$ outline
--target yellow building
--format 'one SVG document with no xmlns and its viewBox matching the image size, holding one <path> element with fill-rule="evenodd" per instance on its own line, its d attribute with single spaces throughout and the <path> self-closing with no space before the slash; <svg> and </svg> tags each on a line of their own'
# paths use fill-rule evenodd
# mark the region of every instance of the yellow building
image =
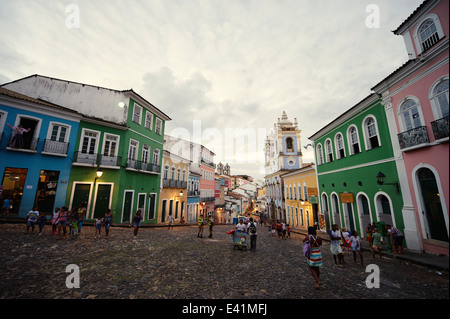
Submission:
<svg viewBox="0 0 450 319">
<path fill-rule="evenodd" d="M 315 165 L 311 163 L 312 164 L 304 165 L 302 168 L 283 175 L 284 192 L 285 200 L 285 209 L 286 223 L 292 227 L 306 230 L 310 226 L 320 226 L 321 220 L 322 219 L 319 215 L 317 189 L 317 179 Z"/>
<path fill-rule="evenodd" d="M 167 222 L 170 215 L 172 216 L 174 223 L 182 222 L 182 220 L 187 221 L 186 202 L 187 204 L 187 184 L 189 173 L 189 167 L 190 161 L 181 157 L 164 150 L 163 157 L 161 180 L 160 200 L 159 205 L 158 223 L 163 223 Z"/>
</svg>

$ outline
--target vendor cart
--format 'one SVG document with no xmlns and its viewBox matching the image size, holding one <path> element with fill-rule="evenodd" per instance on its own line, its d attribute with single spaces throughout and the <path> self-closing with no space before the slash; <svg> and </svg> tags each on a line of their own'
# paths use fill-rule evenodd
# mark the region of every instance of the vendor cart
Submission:
<svg viewBox="0 0 450 319">
<path fill-rule="evenodd" d="M 247 233 L 243 231 L 236 230 L 236 231 L 232 233 L 232 234 L 234 249 L 240 249 L 247 250 Z"/>
</svg>

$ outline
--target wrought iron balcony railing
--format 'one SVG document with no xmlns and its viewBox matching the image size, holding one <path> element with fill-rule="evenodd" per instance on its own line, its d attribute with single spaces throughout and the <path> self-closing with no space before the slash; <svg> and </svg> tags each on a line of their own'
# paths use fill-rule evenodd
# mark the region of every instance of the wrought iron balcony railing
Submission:
<svg viewBox="0 0 450 319">
<path fill-rule="evenodd" d="M 98 155 L 95 153 L 89 154 L 91 153 L 85 153 L 77 151 L 74 153 L 74 157 L 73 162 L 75 163 L 93 165 L 97 165 L 98 159 Z"/>
<path fill-rule="evenodd" d="M 63 155 L 67 155 L 69 145 L 70 144 L 66 142 L 52 141 L 54 140 L 45 139 L 44 144 L 44 146 L 42 152 L 56 154 Z"/>
<path fill-rule="evenodd" d="M 117 157 L 102 155 L 100 155 L 100 165 L 107 166 L 111 166 L 118 167 L 120 166 L 122 161 L 122 157 Z"/>
<path fill-rule="evenodd" d="M 160 173 L 160 166 L 136 160 L 130 159 L 128 159 L 127 162 L 126 167 L 129 168 L 135 169 L 141 171 L 156 173 Z"/>
<path fill-rule="evenodd" d="M 174 180 L 168 179 L 164 179 L 163 182 L 163 187 L 166 188 L 187 188 L 187 182 L 183 181 Z"/>
<path fill-rule="evenodd" d="M 14 134 L 14 133 L 10 135 L 9 141 L 7 147 L 14 150 L 22 150 L 37 151 L 38 141 L 39 143 L 39 138 L 25 138 L 19 134 Z"/>
<path fill-rule="evenodd" d="M 400 146 L 400 149 L 403 149 L 415 146 L 422 144 L 429 143 L 429 139 L 427 131 L 426 126 L 422 126 L 407 131 L 402 133 L 398 134 L 398 138 Z"/>
<path fill-rule="evenodd" d="M 435 121 L 431 123 L 432 128 L 435 139 L 438 140 L 444 138 L 449 137 L 449 116 L 442 118 Z"/>
</svg>

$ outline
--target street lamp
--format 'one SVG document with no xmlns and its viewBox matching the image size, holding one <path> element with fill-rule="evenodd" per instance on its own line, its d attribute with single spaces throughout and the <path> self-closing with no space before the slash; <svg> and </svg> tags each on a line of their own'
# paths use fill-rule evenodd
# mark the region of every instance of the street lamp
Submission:
<svg viewBox="0 0 450 319">
<path fill-rule="evenodd" d="M 181 198 L 183 195 L 183 191 L 181 190 L 179 194 Z"/>
<path fill-rule="evenodd" d="M 100 169 L 99 168 L 96 172 L 97 178 L 99 178 L 103 175 L 103 171 Z"/>
<path fill-rule="evenodd" d="M 386 183 L 385 181 L 385 177 L 386 177 L 382 172 L 378 172 L 376 176 L 377 178 L 377 184 L 381 186 L 382 185 L 392 185 L 396 187 L 397 194 L 398 193 L 399 193 L 400 188 L 399 187 L 399 183 L 395 182 L 391 183 Z"/>
</svg>

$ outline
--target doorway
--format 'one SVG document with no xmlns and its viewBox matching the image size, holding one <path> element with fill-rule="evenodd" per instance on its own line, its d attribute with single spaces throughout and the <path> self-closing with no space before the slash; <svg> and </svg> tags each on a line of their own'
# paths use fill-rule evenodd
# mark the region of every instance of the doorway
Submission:
<svg viewBox="0 0 450 319">
<path fill-rule="evenodd" d="M 110 184 L 97 184 L 97 192 L 95 200 L 94 214 L 93 218 L 99 217 L 103 217 L 106 211 L 106 210 L 110 208 L 111 193 L 112 185 Z"/>
<path fill-rule="evenodd" d="M 133 203 L 133 199 L 134 191 L 125 191 L 124 194 L 123 206 L 122 219 L 122 223 L 126 223 L 131 221 L 132 207 Z"/>
<path fill-rule="evenodd" d="M 60 171 L 41 170 L 35 199 L 35 204 L 38 208 L 38 212 L 43 212 L 48 215 L 52 213 L 54 208 L 55 199 L 58 185 Z"/>
<path fill-rule="evenodd" d="M 9 199 L 11 204 L 11 208 L 9 209 L 8 213 L 13 215 L 18 214 L 21 204 L 22 196 L 24 188 L 27 175 L 28 169 L 18 168 L 10 168 L 6 167 L 4 173 L 2 182 L 1 203 L 2 206 L 5 199 Z"/>
</svg>

